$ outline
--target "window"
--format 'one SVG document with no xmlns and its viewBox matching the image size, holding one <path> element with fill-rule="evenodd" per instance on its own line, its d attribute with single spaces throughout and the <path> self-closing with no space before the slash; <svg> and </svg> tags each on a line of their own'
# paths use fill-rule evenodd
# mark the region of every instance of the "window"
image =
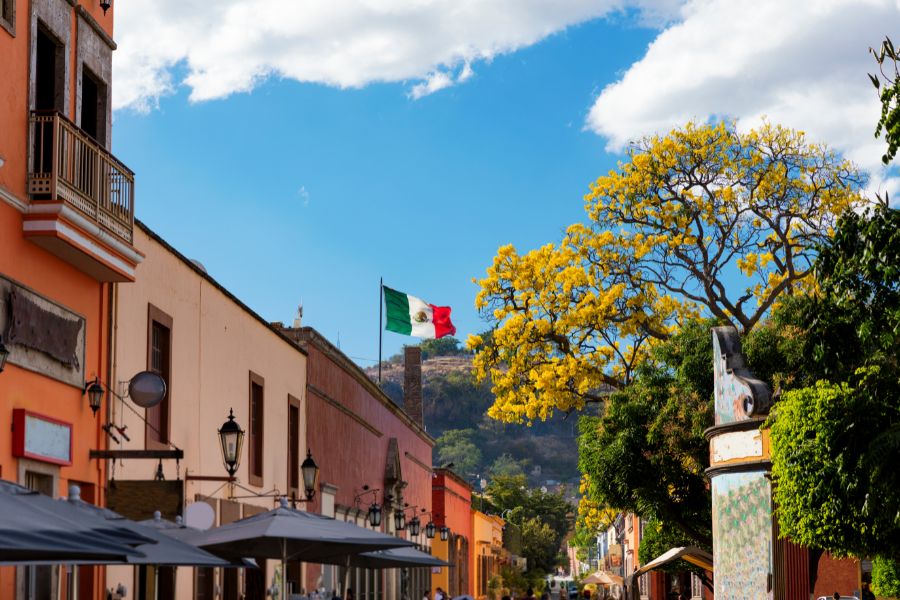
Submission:
<svg viewBox="0 0 900 600">
<path fill-rule="evenodd" d="M 82 65 L 80 128 L 102 146 L 106 146 L 106 122 L 108 90 L 106 84 L 97 76 L 90 71 L 86 65 Z"/>
<path fill-rule="evenodd" d="M 160 403 L 146 410 L 146 446 L 150 448 L 166 446 L 170 438 L 169 433 L 170 411 L 172 393 L 171 372 L 172 344 L 172 318 L 153 305 L 148 305 L 148 353 L 147 366 L 149 370 L 160 375 L 166 383 L 166 395 Z"/>
<path fill-rule="evenodd" d="M 650 593 L 650 586 L 649 573 L 644 573 L 639 576 L 639 589 L 641 598 L 648 598 Z"/>
<path fill-rule="evenodd" d="M 288 398 L 288 450 L 287 454 L 288 462 L 288 492 L 293 497 L 300 496 L 300 421 L 300 412 L 301 408 L 300 401 L 289 395 Z"/>
<path fill-rule="evenodd" d="M 264 379 L 251 371 L 250 376 L 250 405 L 249 409 L 250 421 L 248 430 L 249 436 L 249 480 L 251 485 L 263 486 L 263 443 L 264 421 Z"/>
<path fill-rule="evenodd" d="M 0 27 L 2 27 L 11 35 L 15 37 L 15 4 L 16 0 L 0 0 Z"/>
<path fill-rule="evenodd" d="M 692 572 L 691 575 L 691 598 L 702 598 L 703 593 L 702 589 L 703 585 L 701 580 L 697 574 Z"/>
</svg>

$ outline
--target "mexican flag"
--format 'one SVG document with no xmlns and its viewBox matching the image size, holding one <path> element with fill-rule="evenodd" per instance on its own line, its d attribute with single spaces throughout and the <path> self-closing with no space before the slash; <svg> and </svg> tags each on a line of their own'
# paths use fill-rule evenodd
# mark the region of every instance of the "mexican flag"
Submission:
<svg viewBox="0 0 900 600">
<path fill-rule="evenodd" d="M 430 339 L 440 338 L 447 335 L 453 335 L 457 332 L 450 319 L 451 307 L 441 307 L 429 304 L 419 298 L 383 286 L 385 304 L 387 312 L 386 330 L 393 331 L 401 334 Z"/>
</svg>

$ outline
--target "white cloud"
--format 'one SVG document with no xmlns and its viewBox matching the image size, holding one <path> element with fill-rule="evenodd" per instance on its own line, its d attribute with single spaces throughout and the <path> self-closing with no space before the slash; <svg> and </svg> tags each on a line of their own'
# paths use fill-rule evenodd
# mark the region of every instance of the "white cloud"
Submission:
<svg viewBox="0 0 900 600">
<path fill-rule="evenodd" d="M 410 91 L 410 96 L 414 99 L 418 99 L 436 92 L 451 86 L 455 83 L 451 75 L 444 71 L 435 71 L 427 75 L 423 81 L 413 86 Z"/>
<path fill-rule="evenodd" d="M 867 50 L 876 45 L 900 23 L 900 1 L 890 0 L 690 0 L 681 10 L 681 16 L 651 43 L 643 58 L 599 94 L 588 115 L 587 127 L 607 138 L 609 150 L 621 150 L 629 141 L 653 132 L 665 131 L 690 119 L 735 118 L 742 129 L 758 124 L 763 118 L 806 131 L 809 137 L 841 151 L 872 174 L 875 189 L 893 189 L 898 182 L 886 179 L 879 162 L 885 144 L 873 136 L 881 105 L 866 74 L 877 68 Z"/>
<path fill-rule="evenodd" d="M 303 207 L 308 207 L 310 199 L 310 193 L 303 184 L 297 191 L 297 195 L 301 200 Z"/>
<path fill-rule="evenodd" d="M 657 20 L 670 14 L 677 0 L 428 0 L 188 0 L 129 0 L 116 4 L 116 34 L 119 47 L 114 57 L 115 78 L 114 107 L 153 108 L 161 96 L 171 93 L 177 85 L 187 84 L 193 102 L 224 97 L 236 92 L 249 91 L 264 78 L 273 76 L 346 88 L 360 87 L 373 82 L 414 81 L 410 95 L 417 98 L 470 78 L 472 71 L 471 63 L 531 45 L 568 26 L 636 5 L 645 19 Z M 183 81 L 173 80 L 173 69 L 180 73 L 182 67 L 186 70 Z"/>
</svg>

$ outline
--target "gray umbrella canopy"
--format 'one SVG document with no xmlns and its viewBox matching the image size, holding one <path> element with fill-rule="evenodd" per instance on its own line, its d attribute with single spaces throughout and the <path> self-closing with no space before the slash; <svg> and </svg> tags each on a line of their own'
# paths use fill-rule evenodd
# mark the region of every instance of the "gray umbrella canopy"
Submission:
<svg viewBox="0 0 900 600">
<path fill-rule="evenodd" d="M 350 558 L 350 566 L 354 567 L 375 569 L 413 567 L 451 566 L 448 562 L 412 547 L 404 547 L 386 550 L 363 553 Z"/>
<path fill-rule="evenodd" d="M 150 541 L 146 537 L 111 526 L 103 520 L 92 518 L 82 519 L 64 502 L 56 500 L 10 482 L 0 480 L 0 562 L 7 564 L 36 564 L 44 562 L 72 562 L 76 560 L 90 560 L 104 562 L 117 562 L 141 555 L 133 546 Z"/>
<path fill-rule="evenodd" d="M 213 555 L 195 546 L 164 534 L 160 529 L 144 525 L 128 519 L 110 510 L 98 507 L 82 501 L 76 496 L 71 498 L 66 502 L 84 514 L 99 517 L 118 528 L 130 531 L 149 540 L 150 542 L 136 546 L 142 555 L 127 557 L 124 563 L 138 565 L 220 567 L 230 566 L 230 562 Z"/>
<path fill-rule="evenodd" d="M 178 517 L 176 523 L 162 518 L 160 511 L 154 512 L 154 518 L 138 522 L 137 524 L 154 529 L 168 537 L 196 548 L 188 541 L 202 530 L 185 526 L 181 521 L 181 517 Z M 222 560 L 218 566 L 241 568 L 258 568 L 258 564 L 253 559 L 247 558 L 242 558 L 229 561 Z M 204 565 L 193 565 L 196 566 L 206 566 Z"/>
<path fill-rule="evenodd" d="M 223 556 L 240 557 L 247 556 L 319 563 L 345 564 L 350 555 L 413 545 L 411 542 L 331 518 L 288 508 L 283 501 L 281 507 L 197 534 L 187 539 L 193 544 Z"/>
<path fill-rule="evenodd" d="M 297 561 L 347 565 L 354 554 L 415 545 L 411 542 L 363 528 L 351 523 L 339 521 L 332 518 L 296 510 L 289 508 L 286 499 L 282 498 L 280 507 L 209 530 L 190 538 L 190 542 L 222 556 L 237 558 L 245 556 L 280 559 L 282 564 L 282 589 L 286 589 L 286 561 Z"/>
</svg>

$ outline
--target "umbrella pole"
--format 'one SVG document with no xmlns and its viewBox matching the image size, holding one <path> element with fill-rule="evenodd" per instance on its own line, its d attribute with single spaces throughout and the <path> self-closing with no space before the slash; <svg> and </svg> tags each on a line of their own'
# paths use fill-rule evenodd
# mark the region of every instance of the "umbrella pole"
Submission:
<svg viewBox="0 0 900 600">
<path fill-rule="evenodd" d="M 347 591 L 349 583 L 350 573 L 350 565 L 351 559 L 349 555 L 346 559 L 344 579 L 343 585 L 342 596 L 343 600 L 347 600 Z"/>
<path fill-rule="evenodd" d="M 282 581 L 281 600 L 287 600 L 287 586 L 286 563 L 286 538 L 282 538 L 282 559 L 281 563 L 282 571 Z"/>
</svg>

